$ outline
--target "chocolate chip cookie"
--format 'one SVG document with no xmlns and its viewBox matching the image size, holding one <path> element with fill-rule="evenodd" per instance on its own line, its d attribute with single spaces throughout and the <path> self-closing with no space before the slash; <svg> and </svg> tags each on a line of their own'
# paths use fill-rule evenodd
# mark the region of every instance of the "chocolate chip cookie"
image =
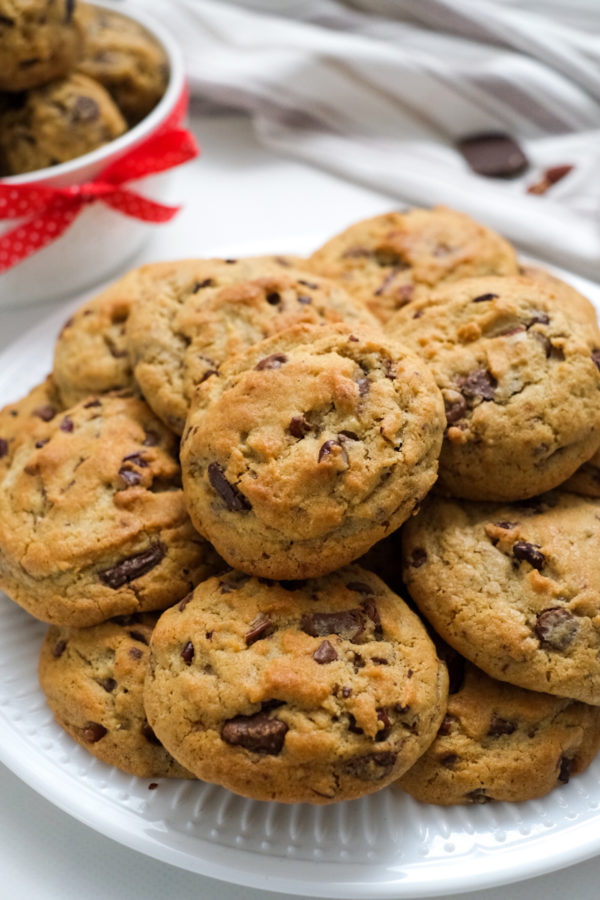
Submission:
<svg viewBox="0 0 600 900">
<path fill-rule="evenodd" d="M 3 171 L 8 175 L 24 173 L 59 164 L 83 155 L 115 139 L 126 131 L 126 122 L 111 98 L 101 85 L 83 75 L 76 73 L 18 96 L 0 115 L 0 158 Z"/>
<path fill-rule="evenodd" d="M 472 665 L 463 661 L 464 670 L 460 685 L 450 694 L 447 711 L 434 742 L 416 763 L 398 782 L 398 786 L 420 801 L 442 805 L 487 803 L 492 800 L 518 802 L 542 796 L 587 768 L 600 748 L 600 709 L 575 701 L 526 690 L 491 678 Z"/>
<path fill-rule="evenodd" d="M 0 0 L 0 90 L 12 92 L 22 91 L 33 88 L 65 75 L 74 64 L 82 49 L 82 36 L 79 26 L 74 17 L 75 0 Z"/>
<path fill-rule="evenodd" d="M 147 613 L 122 617 L 88 628 L 79 628 L 51 626 L 43 643 L 39 663 L 40 686 L 59 725 L 77 742 L 97 758 L 130 774 L 148 778 L 168 777 L 181 778 L 193 777 L 171 757 L 160 743 L 147 721 L 143 706 L 143 689 L 149 651 L 148 645 L 158 615 Z"/>
<path fill-rule="evenodd" d="M 319 576 L 357 558 L 407 519 L 434 483 L 444 423 L 442 399 L 426 366 L 401 346 L 348 326 L 297 326 L 256 345 L 207 377 L 196 391 L 182 443 L 181 461 L 185 494 L 192 521 L 230 565 L 257 576 L 288 579 Z"/>
<path fill-rule="evenodd" d="M 95 7 L 81 2 L 78 7 L 77 20 L 83 31 L 84 44 L 82 57 L 77 66 L 79 71 L 101 83 L 110 94 L 130 125 L 134 125 L 149 113 L 163 96 L 168 82 L 169 70 L 166 54 L 158 42 L 138 23 L 110 9 Z"/>
<path fill-rule="evenodd" d="M 65 323 L 58 337 L 54 352 L 53 376 L 65 406 L 71 406 L 90 395 L 128 388 L 136 389 L 127 347 L 125 331 L 131 308 L 138 295 L 138 270 L 134 270 L 111 285 L 103 292 L 76 311 Z"/>
<path fill-rule="evenodd" d="M 359 797 L 382 788 L 408 768 L 432 741 L 444 714 L 447 694 L 447 672 L 418 618 L 377 577 L 355 565 L 320 579 L 299 583 L 271 583 L 234 572 L 203 582 L 190 596 L 161 616 L 152 636 L 150 665 L 143 696 L 148 720 L 161 741 L 179 762 L 199 777 L 253 799 L 322 804 Z"/>
<path fill-rule="evenodd" d="M 0 482 L 9 467 L 17 444 L 20 438 L 38 440 L 44 438 L 47 424 L 63 409 L 53 377 L 49 375 L 41 384 L 37 385 L 26 395 L 16 402 L 6 405 L 0 412 Z"/>
<path fill-rule="evenodd" d="M 133 310 L 127 326 L 130 352 L 133 360 L 135 376 L 154 411 L 177 433 L 182 433 L 191 397 L 197 385 L 231 356 L 259 341 L 294 324 L 347 321 L 376 327 L 377 323 L 363 305 L 349 297 L 341 288 L 321 278 L 290 268 L 285 257 L 260 257 L 235 260 L 192 260 L 149 266 L 142 269 L 141 300 Z"/>
<path fill-rule="evenodd" d="M 21 440 L 15 448 L 9 468 L 0 484 L 0 588 L 33 615 L 52 624 L 82 626 L 97 624 L 115 615 L 164 608 L 185 595 L 197 582 L 219 570 L 220 563 L 212 549 L 194 530 L 186 513 L 177 458 L 177 441 L 139 398 L 107 395 L 88 399 L 53 418 L 43 439 Z"/>
<path fill-rule="evenodd" d="M 424 616 L 450 645 L 494 678 L 531 690 L 575 699 L 600 706 L 600 569 L 597 561 L 600 536 L 600 502 L 558 491 L 518 504 L 484 504 L 429 497 L 420 512 L 403 529 L 404 579 L 408 590 Z"/>
<path fill-rule="evenodd" d="M 389 323 L 389 332 L 421 356 L 431 368 L 445 400 L 447 429 L 440 461 L 439 488 L 453 496 L 502 501 L 529 497 L 558 486 L 596 452 L 600 438 L 600 332 L 591 319 L 591 305 L 581 296 L 579 307 L 565 305 L 561 294 L 536 281 L 522 277 L 470 279 L 433 291 L 428 298 L 400 311 Z"/>
<path fill-rule="evenodd" d="M 430 210 L 414 208 L 404 212 L 393 212 L 358 222 L 330 240 L 315 252 L 309 260 L 312 270 L 340 282 L 348 292 L 361 299 L 382 322 L 386 322 L 396 310 L 425 295 L 437 285 L 472 276 L 517 274 L 518 266 L 515 252 L 511 245 L 497 234 L 463 214 L 440 205 Z"/>
</svg>

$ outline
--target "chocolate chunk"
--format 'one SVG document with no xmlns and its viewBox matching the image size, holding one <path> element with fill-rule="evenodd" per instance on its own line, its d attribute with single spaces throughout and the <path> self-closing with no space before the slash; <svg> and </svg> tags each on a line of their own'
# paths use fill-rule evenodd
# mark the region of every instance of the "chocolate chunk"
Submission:
<svg viewBox="0 0 600 900">
<path fill-rule="evenodd" d="M 190 666 L 194 658 L 195 654 L 195 649 L 192 642 L 188 641 L 184 646 L 180 654 L 181 658 L 183 659 L 187 666 Z"/>
<path fill-rule="evenodd" d="M 289 725 L 276 717 L 270 717 L 263 711 L 250 716 L 237 716 L 225 722 L 221 731 L 221 738 L 230 745 L 241 746 L 252 752 L 276 755 L 281 752 Z"/>
<path fill-rule="evenodd" d="M 571 775 L 574 760 L 562 756 L 559 761 L 559 768 L 558 781 L 565 784 L 568 783 Z"/>
<path fill-rule="evenodd" d="M 492 714 L 487 734 L 490 736 L 499 736 L 507 734 L 508 735 L 513 734 L 517 728 L 517 724 L 513 721 L 505 719 L 494 714 Z"/>
<path fill-rule="evenodd" d="M 478 788 L 474 790 L 467 793 L 465 797 L 470 803 L 477 804 L 484 804 L 490 802 L 491 798 L 487 795 L 484 788 Z"/>
<path fill-rule="evenodd" d="M 427 553 L 424 548 L 416 547 L 412 552 L 409 560 L 408 561 L 409 565 L 414 568 L 418 568 L 425 564 L 428 558 Z"/>
<path fill-rule="evenodd" d="M 63 419 L 60 424 L 60 430 L 67 433 L 72 433 L 74 429 L 74 424 L 71 418 L 67 414 Z"/>
<path fill-rule="evenodd" d="M 572 644 L 577 634 L 579 627 L 577 620 L 571 612 L 562 607 L 553 607 L 542 611 L 537 616 L 536 623 L 533 629 L 542 646 L 553 650 L 564 651 Z"/>
<path fill-rule="evenodd" d="M 375 657 L 371 657 L 371 660 L 374 664 L 379 665 L 387 665 L 390 663 L 389 662 L 386 658 L 374 656 Z"/>
<path fill-rule="evenodd" d="M 451 769 L 456 765 L 460 758 L 457 754 L 449 753 L 441 756 L 439 760 L 440 764 L 446 768 Z"/>
<path fill-rule="evenodd" d="M 65 0 L 65 23 L 69 23 L 73 16 L 75 9 L 76 0 Z"/>
<path fill-rule="evenodd" d="M 142 475 L 135 470 L 124 466 L 122 466 L 119 470 L 118 474 L 124 483 L 128 486 L 133 486 L 140 483 L 142 479 Z"/>
<path fill-rule="evenodd" d="M 381 722 L 383 727 L 378 730 L 375 740 L 380 741 L 384 740 L 388 737 L 391 730 L 392 723 L 388 715 L 387 710 L 383 707 L 377 707 L 377 719 Z"/>
<path fill-rule="evenodd" d="M 130 630 L 128 633 L 132 639 L 144 644 L 148 646 L 148 640 L 145 634 L 141 632 L 134 630 Z"/>
<path fill-rule="evenodd" d="M 266 301 L 271 305 L 278 305 L 281 301 L 281 295 L 277 292 L 272 292 L 266 295 Z"/>
<path fill-rule="evenodd" d="M 343 767 L 349 774 L 362 780 L 378 781 L 388 776 L 392 773 L 397 757 L 397 753 L 392 751 L 382 751 L 382 752 L 363 755 L 349 760 Z"/>
<path fill-rule="evenodd" d="M 374 592 L 372 587 L 367 584 L 368 583 L 358 581 L 354 581 L 346 583 L 346 587 L 350 590 L 361 594 L 368 595 L 373 595 Z"/>
<path fill-rule="evenodd" d="M 352 688 L 348 686 L 343 686 L 341 690 L 342 697 L 346 698 L 345 699 L 349 698 L 352 694 Z"/>
<path fill-rule="evenodd" d="M 498 528 L 505 530 L 510 530 L 517 526 L 519 522 L 500 521 L 502 522 L 494 522 L 493 525 Z"/>
<path fill-rule="evenodd" d="M 129 650 L 129 656 L 134 659 L 138 660 L 142 658 L 143 656 L 143 651 L 136 647 L 131 647 Z"/>
<path fill-rule="evenodd" d="M 231 484 L 226 478 L 222 467 L 218 462 L 213 462 L 209 464 L 207 472 L 209 481 L 214 490 L 217 492 L 227 507 L 231 511 L 246 511 L 252 508 L 251 504 L 236 486 Z"/>
<path fill-rule="evenodd" d="M 155 733 L 152 728 L 146 720 L 140 730 L 145 739 L 151 744 L 160 746 L 161 744 Z"/>
<path fill-rule="evenodd" d="M 295 437 L 299 439 L 303 438 L 310 430 L 311 427 L 302 414 L 298 416 L 294 416 L 290 421 L 288 428 L 289 432 Z"/>
<path fill-rule="evenodd" d="M 512 178 L 522 174 L 529 166 L 528 160 L 521 148 L 510 135 L 499 132 L 478 133 L 466 137 L 457 142 L 457 148 L 472 170 L 478 174 L 488 177 Z"/>
<path fill-rule="evenodd" d="M 383 636 L 383 630 L 377 606 L 373 598 L 372 597 L 362 602 L 361 606 L 367 617 L 373 624 L 374 627 L 373 632 L 376 640 L 381 640 Z"/>
<path fill-rule="evenodd" d="M 390 285 L 400 272 L 408 268 L 408 264 L 400 266 L 395 266 L 386 276 L 378 288 L 374 292 L 374 296 L 380 296 L 388 289 Z M 378 263 L 381 265 L 386 265 L 386 263 Z"/>
<path fill-rule="evenodd" d="M 272 634 L 275 630 L 275 626 L 269 617 L 261 612 L 250 624 L 249 629 L 245 636 L 246 645 L 249 646 L 258 640 L 266 637 Z"/>
<path fill-rule="evenodd" d="M 212 278 L 207 278 L 203 280 L 195 283 L 192 289 L 192 293 L 196 293 L 200 290 L 209 287 L 214 286 L 214 282 Z"/>
<path fill-rule="evenodd" d="M 460 391 L 464 397 L 471 400 L 478 399 L 489 401 L 494 399 L 495 391 L 497 384 L 496 378 L 487 370 L 479 369 L 457 379 L 457 383 Z"/>
<path fill-rule="evenodd" d="M 499 297 L 499 295 L 492 293 L 486 293 L 473 298 L 472 302 L 477 303 L 490 301 Z"/>
<path fill-rule="evenodd" d="M 358 653 L 354 652 L 352 655 L 352 660 L 354 671 L 357 672 L 362 668 L 364 668 L 366 664 L 365 659 Z"/>
<path fill-rule="evenodd" d="M 365 622 L 364 615 L 361 609 L 356 608 L 328 613 L 304 613 L 301 618 L 301 630 L 314 637 L 336 634 L 346 640 L 354 642 L 361 636 L 364 630 Z"/>
<path fill-rule="evenodd" d="M 360 734 L 358 735 L 364 734 L 364 730 L 357 725 L 355 716 L 351 712 L 348 715 L 349 720 L 348 731 L 354 734 Z"/>
<path fill-rule="evenodd" d="M 16 22 L 12 19 L 4 15 L 0 15 L 0 26 L 10 27 L 14 27 Z"/>
<path fill-rule="evenodd" d="M 545 563 L 545 555 L 534 545 L 526 541 L 521 540 L 516 542 L 513 546 L 512 550 L 513 554 L 518 560 L 528 562 L 534 568 L 541 571 Z"/>
<path fill-rule="evenodd" d="M 594 349 L 591 353 L 591 357 L 596 366 L 600 369 L 600 349 Z"/>
<path fill-rule="evenodd" d="M 113 692 L 117 685 L 117 681 L 112 677 L 108 677 L 99 682 L 100 685 L 106 692 L 111 693 Z"/>
<path fill-rule="evenodd" d="M 446 420 L 448 425 L 452 425 L 464 417 L 467 410 L 467 404 L 465 398 L 460 394 L 455 400 L 451 400 L 444 398 Z"/>
<path fill-rule="evenodd" d="M 533 316 L 530 319 L 527 324 L 527 328 L 531 327 L 535 324 L 550 324 L 550 318 L 548 314 L 544 312 L 535 312 Z"/>
<path fill-rule="evenodd" d="M 51 421 L 55 416 L 57 412 L 54 406 L 48 404 L 34 409 L 32 415 L 36 416 L 46 422 Z"/>
<path fill-rule="evenodd" d="M 141 468 L 145 468 L 148 467 L 148 463 L 146 459 L 138 452 L 134 452 L 123 457 L 122 462 L 129 462 Z"/>
<path fill-rule="evenodd" d="M 74 123 L 83 123 L 96 121 L 99 117 L 100 113 L 100 109 L 98 104 L 92 97 L 81 95 L 76 99 L 71 112 L 71 118 Z"/>
<path fill-rule="evenodd" d="M 306 295 L 297 295 L 297 300 L 299 303 L 307 305 L 312 303 L 312 298 Z"/>
<path fill-rule="evenodd" d="M 179 603 L 177 608 L 181 611 L 184 611 L 186 607 L 193 597 L 193 592 L 189 592 Z"/>
<path fill-rule="evenodd" d="M 52 650 L 52 655 L 56 658 L 60 658 L 65 650 L 67 645 L 67 641 L 61 638 L 55 645 Z"/>
<path fill-rule="evenodd" d="M 111 567 L 98 573 L 99 580 L 112 589 L 116 589 L 144 575 L 158 565 L 166 554 L 166 549 L 162 543 L 158 542 L 153 544 L 146 550 L 134 556 L 125 559 Z"/>
<path fill-rule="evenodd" d="M 335 649 L 329 641 L 324 640 L 314 652 L 313 655 L 313 659 L 320 664 L 328 664 L 338 659 L 338 655 Z"/>
<path fill-rule="evenodd" d="M 49 443 L 49 439 L 41 439 L 37 441 L 36 440 L 35 445 L 34 445 L 36 449 L 39 449 Z"/>
<path fill-rule="evenodd" d="M 0 438 L 0 459 L 7 455 L 8 453 L 8 442 L 6 439 Z"/>
<path fill-rule="evenodd" d="M 441 724 L 438 730 L 438 736 L 446 736 L 451 733 L 452 725 L 456 719 L 452 715 L 446 714 L 443 719 Z"/>
<path fill-rule="evenodd" d="M 102 739 L 107 733 L 107 729 L 99 723 L 95 722 L 88 722 L 80 731 L 80 735 L 83 741 L 87 743 L 95 743 Z"/>
<path fill-rule="evenodd" d="M 98 398 L 95 398 L 83 404 L 85 409 L 96 407 L 100 407 L 102 405 L 101 401 Z"/>
<path fill-rule="evenodd" d="M 359 439 L 358 435 L 354 432 L 347 430 L 343 430 L 338 433 L 338 439 L 341 441 L 345 440 L 358 441 Z"/>
<path fill-rule="evenodd" d="M 334 447 L 339 447 L 341 451 L 341 456 L 343 461 L 347 466 L 349 463 L 348 455 L 340 440 L 327 440 L 320 448 L 318 456 L 318 462 L 320 463 L 331 455 Z"/>
<path fill-rule="evenodd" d="M 255 365 L 255 370 L 278 369 L 287 362 L 287 355 L 280 353 L 276 353 L 262 359 Z"/>
<path fill-rule="evenodd" d="M 559 165 L 547 168 L 543 173 L 539 181 L 527 187 L 527 193 L 534 194 L 540 195 L 545 193 L 552 186 L 572 171 L 574 165 L 567 164 L 563 165 Z"/>
<path fill-rule="evenodd" d="M 227 580 L 220 580 L 219 585 L 221 594 L 227 594 L 236 591 L 250 579 L 250 576 L 243 573 L 233 571 L 227 574 Z"/>
<path fill-rule="evenodd" d="M 532 333 L 535 339 L 540 343 L 544 350 L 545 355 L 547 359 L 553 358 L 551 359 L 564 360 L 565 358 L 564 351 L 559 347 L 555 346 L 547 336 L 540 332 L 536 331 Z"/>
</svg>

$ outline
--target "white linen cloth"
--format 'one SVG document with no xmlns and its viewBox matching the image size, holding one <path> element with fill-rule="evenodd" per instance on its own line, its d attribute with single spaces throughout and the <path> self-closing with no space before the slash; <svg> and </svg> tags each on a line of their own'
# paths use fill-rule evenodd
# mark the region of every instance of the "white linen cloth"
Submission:
<svg viewBox="0 0 600 900">
<path fill-rule="evenodd" d="M 528 252 L 600 280 L 600 0 L 322 0 L 136 0 L 171 28 L 184 49 L 193 95 L 250 113 L 258 138 L 268 146 L 390 195 L 390 207 L 443 203 L 462 210 L 503 233 Z M 530 171 L 514 180 L 487 178 L 472 173 L 453 143 L 474 132 L 506 131 L 518 140 L 531 162 Z M 546 167 L 570 164 L 575 168 L 543 196 L 527 194 L 526 187 L 538 181 Z"/>
</svg>

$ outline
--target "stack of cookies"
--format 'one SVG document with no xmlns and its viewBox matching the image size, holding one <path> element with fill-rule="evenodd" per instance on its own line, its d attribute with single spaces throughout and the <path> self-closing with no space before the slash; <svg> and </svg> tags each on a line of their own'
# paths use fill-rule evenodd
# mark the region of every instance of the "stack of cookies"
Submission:
<svg viewBox="0 0 600 900">
<path fill-rule="evenodd" d="M 600 517 L 596 454 L 600 445 L 600 335 L 592 305 L 574 289 L 542 271 L 523 270 L 507 241 L 460 213 L 440 208 L 389 214 L 353 226 L 306 259 L 283 257 L 185 260 L 135 269 L 75 313 L 57 337 L 53 373 L 22 400 L 0 411 L 0 587 L 30 613 L 51 625 L 39 661 L 40 684 L 59 724 L 99 759 L 142 777 L 199 778 L 255 799 L 322 804 L 356 798 L 395 783 L 422 801 L 444 804 L 526 799 L 542 795 L 588 765 L 600 747 L 600 570 L 594 557 Z"/>
<path fill-rule="evenodd" d="M 164 51 L 149 33 L 134 21 L 111 10 L 72 0 L 0 0 L 0 176 L 20 174 L 62 163 L 91 151 L 118 137 L 148 114 L 164 94 L 168 78 L 168 66 Z"/>
</svg>

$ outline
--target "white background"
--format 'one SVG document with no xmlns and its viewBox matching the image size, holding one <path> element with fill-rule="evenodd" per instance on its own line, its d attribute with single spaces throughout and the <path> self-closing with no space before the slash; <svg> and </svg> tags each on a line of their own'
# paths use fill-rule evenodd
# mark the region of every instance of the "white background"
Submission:
<svg viewBox="0 0 600 900">
<path fill-rule="evenodd" d="M 241 254 L 245 245 L 271 241 L 273 252 L 293 252 L 295 244 L 314 236 L 314 246 L 352 222 L 396 206 L 390 199 L 302 165 L 279 158 L 259 147 L 245 118 L 206 118 L 196 115 L 192 125 L 204 150 L 201 159 L 182 168 L 177 174 L 174 196 L 186 204 L 185 210 L 169 225 L 160 227 L 136 263 L 187 256 L 207 256 L 217 252 Z M 127 849 L 69 818 L 18 780 L 0 764 L 0 900 L 31 898 L 35 900 L 122 900 L 126 898 L 194 900 L 259 900 L 268 890 L 268 860 L 265 864 L 265 892 L 233 886 L 185 872 Z M 552 900 L 572 896 L 580 900 L 596 900 L 600 892 L 600 859 L 594 859 L 563 871 L 515 885 L 469 894 L 476 900 Z M 0 311 L 0 352 L 54 307 L 30 307 Z"/>
</svg>

